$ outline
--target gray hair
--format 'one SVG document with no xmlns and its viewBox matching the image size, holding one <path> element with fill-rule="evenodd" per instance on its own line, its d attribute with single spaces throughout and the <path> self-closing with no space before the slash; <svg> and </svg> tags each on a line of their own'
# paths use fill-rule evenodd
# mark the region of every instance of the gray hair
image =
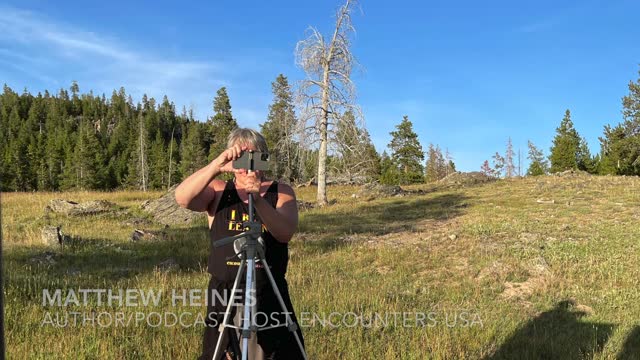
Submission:
<svg viewBox="0 0 640 360">
<path fill-rule="evenodd" d="M 264 153 L 268 153 L 268 147 L 265 138 L 260 133 L 255 130 L 248 128 L 237 128 L 230 133 L 228 138 L 227 147 L 231 147 L 236 144 L 245 145 L 251 145 L 255 146 L 257 150 Z"/>
</svg>

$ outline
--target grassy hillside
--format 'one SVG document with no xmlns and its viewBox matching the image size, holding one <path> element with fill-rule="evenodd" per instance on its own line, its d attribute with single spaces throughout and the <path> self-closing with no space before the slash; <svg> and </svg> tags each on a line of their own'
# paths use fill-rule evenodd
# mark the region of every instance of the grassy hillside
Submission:
<svg viewBox="0 0 640 360">
<path fill-rule="evenodd" d="M 481 359 L 538 359 L 543 358 L 592 359 L 634 359 L 640 354 L 640 180 L 627 177 L 552 176 L 499 181 L 474 187 L 418 186 L 410 190 L 424 190 L 409 196 L 367 199 L 351 197 L 358 189 L 349 187 L 330 188 L 331 206 L 301 213 L 300 231 L 291 242 L 288 278 L 295 311 L 306 314 L 301 322 L 310 359 Z M 173 306 L 168 295 L 157 305 L 126 307 L 93 303 L 88 306 L 43 306 L 43 289 L 154 289 L 169 295 L 173 289 L 206 289 L 208 278 L 205 268 L 208 244 L 205 222 L 189 228 L 168 228 L 165 241 L 128 241 L 134 227 L 124 223 L 131 216 L 142 216 L 138 207 L 143 200 L 157 198 L 161 193 L 124 192 L 118 193 L 2 193 L 7 344 L 9 358 L 194 358 L 200 353 L 202 328 L 195 326 L 149 326 L 148 322 L 125 326 L 80 324 L 61 327 L 43 323 L 47 314 L 84 313 L 179 313 L 192 321 L 206 310 L 203 306 Z M 99 215 L 78 219 L 57 215 L 44 216 L 43 208 L 54 197 L 78 201 L 106 199 L 129 209 L 132 215 Z M 39 236 L 42 225 L 58 225 L 75 240 L 63 249 L 43 247 Z M 298 189 L 298 198 L 312 202 L 315 195 L 312 187 Z M 179 265 L 168 271 L 157 266 L 170 258 Z M 162 229 L 161 225 L 149 225 L 144 229 Z"/>
</svg>

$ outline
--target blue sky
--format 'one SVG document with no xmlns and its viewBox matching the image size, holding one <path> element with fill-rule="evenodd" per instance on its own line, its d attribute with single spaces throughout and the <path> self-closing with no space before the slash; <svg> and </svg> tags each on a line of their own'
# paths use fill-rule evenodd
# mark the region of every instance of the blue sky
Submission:
<svg viewBox="0 0 640 360">
<path fill-rule="evenodd" d="M 593 152 L 599 151 L 598 139 L 605 124 L 621 122 L 621 97 L 628 93 L 627 84 L 638 79 L 640 56 L 639 0 L 583 1 L 429 1 L 399 0 L 393 1 L 363 1 L 353 20 L 356 31 L 352 49 L 361 66 L 354 79 L 367 126 L 378 151 L 385 150 L 395 126 L 408 114 L 423 146 L 433 143 L 449 149 L 459 170 L 474 171 L 497 150 L 503 154 L 508 136 L 522 150 L 524 171 L 527 139 L 548 152 L 555 130 L 568 107 L 576 128 L 587 140 Z M 325 33 L 330 32 L 339 1 L 174 2 L 63 2 L 20 0 L 0 3 L 0 80 L 20 92 L 26 87 L 30 92 L 68 88 L 73 80 L 78 80 L 82 92 L 107 93 L 122 86 L 139 102 L 143 92 L 160 100 L 165 93 L 180 108 L 192 106 L 201 121 L 212 114 L 212 101 L 218 87 L 227 86 L 234 115 L 242 126 L 258 128 L 265 118 L 272 98 L 271 83 L 280 72 L 293 83 L 305 76 L 294 64 L 294 49 L 310 25 Z"/>
</svg>

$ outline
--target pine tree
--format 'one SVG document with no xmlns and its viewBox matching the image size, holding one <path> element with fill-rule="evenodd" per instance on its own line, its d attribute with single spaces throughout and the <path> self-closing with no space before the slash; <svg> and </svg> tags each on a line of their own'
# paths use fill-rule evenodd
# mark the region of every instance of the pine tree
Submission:
<svg viewBox="0 0 640 360">
<path fill-rule="evenodd" d="M 391 158 L 394 164 L 399 170 L 401 175 L 400 180 L 402 184 L 418 183 L 423 181 L 424 172 L 422 162 L 424 159 L 424 153 L 418 139 L 417 135 L 413 130 L 412 122 L 408 118 L 408 116 L 404 116 L 402 122 L 396 126 L 396 130 L 391 132 L 392 139 L 388 146 L 391 151 Z"/>
<path fill-rule="evenodd" d="M 578 150 L 576 154 L 577 169 L 593 174 L 595 174 L 597 171 L 595 160 L 591 155 L 586 139 L 582 137 L 579 142 Z"/>
<path fill-rule="evenodd" d="M 531 141 L 528 141 L 528 159 L 530 160 L 530 164 L 526 174 L 529 176 L 535 176 L 544 175 L 548 173 L 548 163 L 542 151 L 535 146 Z"/>
<path fill-rule="evenodd" d="M 573 123 L 571 119 L 570 110 L 567 109 L 564 117 L 560 125 L 556 130 L 557 133 L 553 141 L 553 145 L 551 148 L 551 153 L 549 158 L 551 163 L 550 171 L 553 173 L 573 169 L 578 169 L 578 157 L 580 142 L 581 140 L 577 132 L 573 127 Z"/>
<path fill-rule="evenodd" d="M 401 182 L 401 174 L 397 166 L 393 161 L 386 151 L 383 151 L 380 160 L 380 164 L 381 172 L 379 180 L 381 184 L 392 185 L 399 185 Z"/>
<path fill-rule="evenodd" d="M 102 152 L 99 147 L 99 143 L 93 128 L 88 121 L 82 121 L 74 150 L 73 164 L 75 169 L 77 181 L 77 187 L 84 190 L 93 189 L 99 189 L 102 183 L 101 170 L 103 166 L 102 161 Z"/>
<path fill-rule="evenodd" d="M 46 184 L 45 188 L 48 190 L 56 191 L 60 189 L 60 183 L 64 162 L 64 143 L 63 139 L 65 135 L 59 130 L 55 130 L 51 131 L 48 131 L 48 134 L 45 146 L 46 160 Z"/>
<path fill-rule="evenodd" d="M 623 103 L 623 119 L 624 121 L 623 126 L 627 137 L 635 137 L 640 136 L 640 77 L 636 82 L 630 81 L 628 86 L 629 94 L 623 97 L 622 101 Z M 637 158 L 632 160 L 636 161 Z"/>
<path fill-rule="evenodd" d="M 189 126 L 187 128 L 187 134 L 185 139 L 181 145 L 181 160 L 179 168 L 180 172 L 184 176 L 188 176 L 206 165 L 207 161 L 205 154 L 203 135 L 203 130 L 201 124 L 195 121 L 193 122 L 189 122 Z"/>
<path fill-rule="evenodd" d="M 625 148 L 626 137 L 622 126 L 618 125 L 612 128 L 609 124 L 604 127 L 604 133 L 602 137 L 599 137 L 601 147 L 600 156 L 600 161 L 598 171 L 599 174 L 604 175 L 624 174 L 626 169 L 624 160 L 625 158 L 623 149 Z"/>
<path fill-rule="evenodd" d="M 227 138 L 232 131 L 238 127 L 236 120 L 232 117 L 230 101 L 225 87 L 221 87 L 217 92 L 213 107 L 215 115 L 208 122 L 210 128 L 209 133 L 210 137 L 204 141 L 209 141 L 209 156 L 208 160 L 211 161 L 226 149 L 227 145 Z"/>
<path fill-rule="evenodd" d="M 453 160 L 449 160 L 448 167 L 450 169 L 451 173 L 455 173 L 457 171 L 456 169 L 455 162 L 454 164 Z"/>
<path fill-rule="evenodd" d="M 155 137 L 150 147 L 149 162 L 150 162 L 149 181 L 149 185 L 151 189 L 161 189 L 165 187 L 168 181 L 168 160 L 164 142 L 160 128 L 158 129 Z"/>
<path fill-rule="evenodd" d="M 497 151 L 492 158 L 493 160 L 493 165 L 492 174 L 494 177 L 498 177 L 498 178 L 502 176 L 505 165 L 505 157 L 501 156 Z"/>
<path fill-rule="evenodd" d="M 365 171 L 363 173 L 368 181 L 374 180 L 380 177 L 381 171 L 381 157 L 377 151 L 371 139 L 368 131 L 363 127 L 361 137 L 361 141 L 364 145 L 364 152 L 363 150 L 364 162 L 363 167 Z"/>
<path fill-rule="evenodd" d="M 9 148 L 9 153 L 12 155 L 8 169 L 12 172 L 13 183 L 11 187 L 12 189 L 20 191 L 26 191 L 33 190 L 30 185 L 33 174 L 31 174 L 31 168 L 29 165 L 28 150 L 28 146 L 30 142 L 30 132 L 26 126 L 21 126 L 18 131 L 16 138 L 10 139 Z M 18 108 L 14 107 L 13 111 L 11 112 L 10 119 L 11 122 L 21 122 Z"/>
<path fill-rule="evenodd" d="M 61 190 L 68 190 L 72 189 L 79 188 L 79 181 L 78 174 L 76 170 L 75 158 L 74 154 L 75 142 L 76 137 L 74 133 L 72 138 L 70 135 L 64 143 L 64 163 L 61 176 L 60 187 Z"/>
<path fill-rule="evenodd" d="M 77 81 L 73 81 L 70 90 L 72 94 L 71 103 L 69 107 L 71 112 L 72 117 L 73 116 L 78 116 L 83 115 L 82 102 L 79 96 L 79 87 Z"/>
<path fill-rule="evenodd" d="M 436 149 L 431 142 L 428 147 L 427 154 L 427 158 L 425 174 L 425 178 L 426 182 L 433 182 L 439 180 L 438 167 L 438 155 Z"/>
<path fill-rule="evenodd" d="M 603 137 L 599 138 L 601 145 L 600 159 L 598 173 L 603 174 L 640 175 L 640 76 L 636 82 L 630 81 L 628 87 L 630 93 L 622 98 L 623 111 L 623 122 L 613 127 L 605 125 Z"/>
<path fill-rule="evenodd" d="M 261 132 L 265 138 L 270 152 L 271 161 L 270 166 L 271 175 L 277 179 L 285 179 L 289 181 L 294 181 L 300 177 L 299 163 L 297 159 L 299 152 L 298 145 L 295 141 L 296 128 L 298 124 L 293 103 L 293 97 L 291 88 L 286 77 L 281 73 L 272 84 L 273 102 L 269 107 L 269 113 L 265 122 L 261 126 Z"/>
<path fill-rule="evenodd" d="M 437 180 L 439 180 L 447 176 L 447 175 L 449 171 L 447 164 L 447 163 L 439 145 L 436 145 L 435 151 L 436 155 L 436 164 Z"/>
</svg>

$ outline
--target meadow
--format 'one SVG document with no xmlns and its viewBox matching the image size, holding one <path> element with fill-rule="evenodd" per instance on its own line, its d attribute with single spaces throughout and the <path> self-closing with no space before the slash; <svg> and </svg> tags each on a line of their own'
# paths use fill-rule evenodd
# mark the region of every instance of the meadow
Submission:
<svg viewBox="0 0 640 360">
<path fill-rule="evenodd" d="M 354 196 L 360 189 L 354 186 L 329 187 L 330 206 L 301 212 L 299 231 L 290 243 L 290 259 L 287 277 L 294 306 L 301 320 L 309 359 L 640 359 L 640 179 L 636 177 L 569 175 L 500 180 L 476 186 L 417 185 L 404 188 L 412 192 L 403 196 L 380 197 Z M 125 325 L 109 322 L 106 314 L 185 314 L 186 323 L 205 313 L 204 305 L 174 304 L 169 296 L 146 306 L 109 306 L 90 296 L 88 303 L 60 305 L 43 304 L 43 289 L 145 289 L 170 294 L 176 289 L 205 289 L 208 281 L 206 262 L 209 246 L 205 219 L 192 225 L 168 227 L 153 222 L 144 229 L 165 231 L 163 241 L 130 241 L 134 226 L 125 221 L 131 217 L 151 218 L 139 209 L 143 201 L 160 197 L 162 192 L 70 192 L 62 193 L 2 193 L 2 215 L 6 342 L 8 359 L 27 359 L 194 359 L 200 354 L 202 327 L 154 325 L 158 319 Z M 103 199 L 120 205 L 126 212 L 78 217 L 44 213 L 43 209 L 53 198 L 80 201 Z M 40 232 L 44 225 L 57 225 L 74 240 L 62 247 L 43 246 Z M 102 322 L 56 325 L 56 318 L 74 313 L 103 315 Z M 314 201 L 315 187 L 296 188 L 299 200 Z M 174 266 L 161 266 L 169 259 Z"/>
</svg>

